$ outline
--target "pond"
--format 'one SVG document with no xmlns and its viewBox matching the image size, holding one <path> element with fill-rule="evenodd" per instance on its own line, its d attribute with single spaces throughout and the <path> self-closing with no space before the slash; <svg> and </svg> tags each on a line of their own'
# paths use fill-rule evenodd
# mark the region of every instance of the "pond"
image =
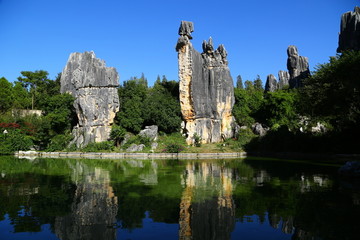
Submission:
<svg viewBox="0 0 360 240">
<path fill-rule="evenodd" d="M 276 160 L 251 158 L 226 160 L 125 160 L 57 159 L 20 159 L 4 155 L 0 160 L 0 239 L 70 239 L 99 239 L 103 240 L 124 239 L 237 239 L 248 240 L 265 239 L 269 240 L 290 239 L 294 240 L 327 239 L 360 239 L 360 183 L 339 179 L 337 175 L 338 165 L 316 164 L 312 162 Z"/>
</svg>

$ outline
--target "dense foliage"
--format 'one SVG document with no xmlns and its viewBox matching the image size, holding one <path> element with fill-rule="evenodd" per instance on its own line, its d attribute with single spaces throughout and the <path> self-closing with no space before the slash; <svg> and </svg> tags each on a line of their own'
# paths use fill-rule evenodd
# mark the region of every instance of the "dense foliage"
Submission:
<svg viewBox="0 0 360 240">
<path fill-rule="evenodd" d="M 178 83 L 175 81 L 168 81 L 164 75 L 162 81 L 158 78 L 153 87 L 149 88 L 147 85 L 147 81 L 143 75 L 141 78 L 134 78 L 124 82 L 123 85 L 119 88 L 120 106 L 121 104 L 120 110 L 117 114 L 116 119 L 118 125 L 130 132 L 136 134 L 146 126 L 153 125 L 157 125 L 160 131 L 167 133 L 175 132 L 179 129 L 181 121 L 181 114 L 180 109 Z"/>
<path fill-rule="evenodd" d="M 245 88 L 235 88 L 235 104 L 233 112 L 238 124 L 246 128 L 251 128 L 257 121 L 270 130 L 265 136 L 255 138 L 243 147 L 249 151 L 276 151 L 319 152 L 359 152 L 360 141 L 353 137 L 360 135 L 360 129 L 359 125 L 360 117 L 360 52 L 351 51 L 331 58 L 329 63 L 319 65 L 310 77 L 304 81 L 304 87 L 297 89 L 285 89 L 272 92 L 264 92 L 259 86 L 259 77 L 253 81 L 245 81 Z M 240 142 L 247 138 L 241 132 L 238 137 Z"/>
<path fill-rule="evenodd" d="M 13 83 L 8 82 L 4 77 L 0 79 L 1 94 L 0 95 L 0 136 L 2 139 L 0 154 L 9 153 L 19 150 L 27 150 L 31 148 L 54 151 L 64 149 L 71 139 L 70 131 L 72 127 L 77 120 L 73 106 L 73 97 L 68 94 L 60 94 L 60 75 L 54 80 L 48 79 L 48 73 L 45 71 L 36 71 L 34 72 L 26 71 L 20 73 L 23 75 L 17 79 L 20 80 Z M 26 109 L 34 109 L 43 111 L 41 116 L 36 115 L 26 114 L 21 110 Z"/>
</svg>

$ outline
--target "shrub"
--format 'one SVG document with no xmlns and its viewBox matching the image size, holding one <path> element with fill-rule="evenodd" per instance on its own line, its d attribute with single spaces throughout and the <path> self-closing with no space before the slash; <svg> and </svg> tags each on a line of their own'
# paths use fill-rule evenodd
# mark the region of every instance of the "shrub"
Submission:
<svg viewBox="0 0 360 240">
<path fill-rule="evenodd" d="M 70 134 L 59 134 L 61 135 L 57 135 L 51 139 L 50 143 L 47 149 L 47 151 L 60 151 L 65 149 L 73 138 L 74 137 Z"/>
<path fill-rule="evenodd" d="M 23 150 L 28 150 L 33 146 L 33 142 L 30 136 L 28 136 L 22 133 L 19 129 L 14 129 L 16 130 L 9 130 L 7 134 L 1 133 L 0 136 L 1 140 L 0 149 L 0 154 L 10 154 L 16 151 Z"/>
<path fill-rule="evenodd" d="M 81 149 L 84 152 L 91 152 L 108 151 L 112 151 L 114 149 L 113 142 L 111 141 L 103 141 L 105 142 L 91 143 L 90 143 L 85 147 Z"/>
<path fill-rule="evenodd" d="M 200 136 L 195 133 L 194 132 L 193 138 L 193 142 L 194 140 L 193 145 L 196 147 L 201 147 L 201 143 L 202 139 L 201 136 Z"/>
<path fill-rule="evenodd" d="M 162 152 L 167 153 L 178 153 L 184 150 L 184 146 L 176 143 L 169 143 L 171 144 L 167 144 L 163 150 L 162 151 Z"/>
</svg>

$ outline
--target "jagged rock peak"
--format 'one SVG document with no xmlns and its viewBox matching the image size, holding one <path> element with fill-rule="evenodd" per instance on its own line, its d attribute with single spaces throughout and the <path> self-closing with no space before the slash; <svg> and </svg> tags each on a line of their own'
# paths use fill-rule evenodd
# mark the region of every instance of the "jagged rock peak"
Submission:
<svg viewBox="0 0 360 240">
<path fill-rule="evenodd" d="M 342 52 L 348 50 L 356 50 L 356 51 L 360 50 L 360 8 L 356 6 L 353 12 L 350 11 L 345 13 L 341 16 L 341 22 L 340 27 L 339 42 L 337 52 Z"/>
<path fill-rule="evenodd" d="M 105 61 L 95 57 L 95 52 L 91 51 L 82 53 L 76 52 L 70 54 L 67 64 L 64 69 L 62 73 L 61 82 L 61 92 L 73 92 L 78 89 L 86 87 L 119 87 L 119 79 L 117 71 L 114 67 L 106 67 Z"/>
<path fill-rule="evenodd" d="M 278 83 L 276 77 L 272 74 L 271 74 L 267 76 L 267 78 L 265 86 L 265 91 L 268 92 L 275 92 L 278 88 Z"/>
<path fill-rule="evenodd" d="M 191 33 L 194 31 L 194 26 L 192 22 L 186 21 L 181 21 L 181 24 L 179 28 L 178 34 L 181 36 L 186 36 L 190 39 L 192 39 Z"/>
<path fill-rule="evenodd" d="M 290 45 L 287 50 L 288 57 L 287 62 L 287 67 L 290 75 L 290 79 L 289 82 L 290 88 L 298 88 L 302 86 L 302 81 L 310 75 L 308 59 L 307 57 L 299 56 L 297 47 L 292 45 Z"/>
</svg>

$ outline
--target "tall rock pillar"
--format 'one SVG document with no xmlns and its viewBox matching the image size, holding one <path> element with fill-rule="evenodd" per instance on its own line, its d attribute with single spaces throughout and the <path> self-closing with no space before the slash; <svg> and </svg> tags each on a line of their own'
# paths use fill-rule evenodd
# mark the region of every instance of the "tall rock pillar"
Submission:
<svg viewBox="0 0 360 240">
<path fill-rule="evenodd" d="M 290 76 L 289 82 L 290 88 L 298 88 L 302 86 L 302 80 L 310 76 L 310 73 L 308 59 L 307 57 L 299 56 L 297 47 L 292 45 L 288 47 L 287 51 L 288 57 L 287 62 L 287 66 Z"/>
<path fill-rule="evenodd" d="M 353 12 L 350 11 L 343 14 L 341 18 L 341 22 L 339 38 L 339 43 L 338 47 L 337 52 L 342 52 L 348 50 L 352 50 L 359 51 L 360 49 L 360 8 L 356 6 Z"/>
<path fill-rule="evenodd" d="M 182 21 L 179 30 L 179 38 L 176 47 L 178 53 L 179 75 L 179 84 L 181 111 L 184 122 L 183 130 L 187 137 L 187 144 L 192 144 L 194 133 L 202 138 L 202 143 L 208 143 L 221 142 L 223 139 L 232 137 L 235 134 L 233 130 L 235 122 L 232 113 L 232 108 L 234 104 L 234 88 L 233 81 L 228 67 L 227 52 L 222 44 L 215 51 L 213 45 L 211 37 L 208 42 L 203 41 L 203 53 L 197 52 L 193 47 L 190 41 L 192 38 L 191 34 L 194 30 L 193 23 L 191 22 Z"/>
<path fill-rule="evenodd" d="M 118 74 L 115 68 L 105 66 L 105 62 L 97 58 L 93 52 L 76 53 L 71 54 L 61 76 L 61 93 L 67 92 L 75 97 L 74 107 L 75 107 L 78 119 L 78 124 L 74 128 L 72 133 L 74 137 L 73 143 L 80 147 L 86 146 L 89 142 L 100 142 L 108 140 L 110 133 L 113 120 L 117 111 L 119 111 L 119 101 L 117 89 L 118 85 Z"/>
</svg>

